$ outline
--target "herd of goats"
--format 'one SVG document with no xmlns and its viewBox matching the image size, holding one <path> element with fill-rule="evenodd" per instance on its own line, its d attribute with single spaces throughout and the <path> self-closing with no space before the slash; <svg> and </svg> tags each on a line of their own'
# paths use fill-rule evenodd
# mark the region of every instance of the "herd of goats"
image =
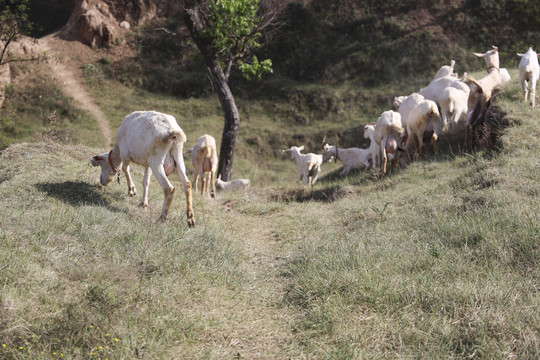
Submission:
<svg viewBox="0 0 540 360">
<path fill-rule="evenodd" d="M 461 79 L 454 71 L 455 62 L 441 67 L 429 85 L 419 91 L 408 96 L 400 96 L 393 99 L 397 111 L 384 111 L 375 123 L 364 126 L 364 137 L 371 140 L 370 148 L 340 148 L 330 145 L 323 140 L 322 154 L 302 154 L 303 146 L 282 150 L 292 154 L 297 163 L 298 181 L 313 185 L 317 180 L 321 164 L 332 159 L 343 162 L 342 176 L 355 169 L 380 167 L 384 175 L 390 158 L 392 167 L 398 151 L 418 152 L 421 157 L 424 153 L 426 134 L 435 152 L 438 137 L 443 130 L 458 123 L 462 118 L 466 120 L 465 147 L 469 146 L 475 126 L 481 122 L 489 105 L 494 90 L 511 80 L 507 69 L 499 67 L 498 47 L 494 47 L 483 54 L 473 53 L 485 59 L 488 74 L 478 81 L 465 73 Z M 153 173 L 164 191 L 164 200 L 159 220 L 167 220 L 175 189 L 167 177 L 175 171 L 180 177 L 186 199 L 188 226 L 195 226 L 192 204 L 192 186 L 187 176 L 183 156 L 183 147 L 187 137 L 173 116 L 154 111 L 136 111 L 126 116 L 115 135 L 115 145 L 109 152 L 91 157 L 92 166 L 101 166 L 100 182 L 104 186 L 110 183 L 122 168 L 126 178 L 129 197 L 137 194 L 128 166 L 133 162 L 145 167 L 142 198 L 140 206 L 147 209 L 150 178 Z M 195 189 L 197 193 L 199 176 L 202 182 L 201 195 L 208 193 L 215 199 L 215 187 L 225 190 L 245 189 L 250 184 L 248 179 L 225 181 L 215 178 L 218 162 L 215 138 L 205 134 L 199 138 L 196 145 L 185 153 L 190 154 L 194 171 Z M 518 67 L 524 99 L 535 107 L 535 88 L 540 72 L 537 53 L 531 47 L 525 54 L 517 54 L 522 58 Z"/>
</svg>

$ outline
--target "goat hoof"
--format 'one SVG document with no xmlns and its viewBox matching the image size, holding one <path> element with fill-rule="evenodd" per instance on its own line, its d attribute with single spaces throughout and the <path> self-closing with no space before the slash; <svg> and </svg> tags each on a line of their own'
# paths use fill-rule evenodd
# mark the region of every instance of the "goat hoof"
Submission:
<svg viewBox="0 0 540 360">
<path fill-rule="evenodd" d="M 159 218 L 158 217 L 158 222 L 162 222 L 162 223 L 167 221 L 168 220 L 168 216 L 164 214 L 161 214 Z"/>
<path fill-rule="evenodd" d="M 136 195 L 136 191 L 135 187 L 131 187 L 129 191 L 129 196 L 132 197 Z"/>
<path fill-rule="evenodd" d="M 191 227 L 195 227 L 195 218 L 192 213 L 191 215 L 188 215 L 188 226 Z"/>
<path fill-rule="evenodd" d="M 147 209 L 148 205 L 147 203 L 141 202 L 139 203 L 139 207 L 142 207 L 143 209 Z"/>
</svg>

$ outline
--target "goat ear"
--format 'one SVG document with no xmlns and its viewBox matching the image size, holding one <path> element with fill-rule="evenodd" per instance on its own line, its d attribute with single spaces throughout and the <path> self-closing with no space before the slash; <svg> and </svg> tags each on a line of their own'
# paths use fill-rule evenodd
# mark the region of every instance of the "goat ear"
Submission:
<svg viewBox="0 0 540 360">
<path fill-rule="evenodd" d="M 99 163 L 101 159 L 102 161 L 102 158 L 98 155 L 97 155 L 91 158 L 91 164 L 94 166 L 98 166 L 100 165 Z"/>
<path fill-rule="evenodd" d="M 300 151 L 304 150 L 304 145 L 303 145 L 298 148 Z"/>
<path fill-rule="evenodd" d="M 524 54 L 519 53 L 515 53 L 520 57 L 522 57 Z"/>
<path fill-rule="evenodd" d="M 474 52 L 472 53 L 478 57 L 484 57 L 485 54 L 483 54 Z"/>
</svg>

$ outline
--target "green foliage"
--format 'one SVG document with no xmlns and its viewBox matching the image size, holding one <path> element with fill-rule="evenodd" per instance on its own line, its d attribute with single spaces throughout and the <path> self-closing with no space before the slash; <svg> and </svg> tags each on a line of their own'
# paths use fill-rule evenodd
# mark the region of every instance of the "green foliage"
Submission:
<svg viewBox="0 0 540 360">
<path fill-rule="evenodd" d="M 202 31 L 197 35 L 212 45 L 221 62 L 227 67 L 233 65 L 238 62 L 238 66 L 241 68 L 242 74 L 248 78 L 256 77 L 260 79 L 263 73 L 272 72 L 272 62 L 268 59 L 259 63 L 257 58 L 253 56 L 251 65 L 243 61 L 248 55 L 261 46 L 260 39 L 262 35 L 259 30 L 259 25 L 262 20 L 257 14 L 259 7 L 259 0 L 210 0 L 208 3 L 208 21 L 209 27 Z"/>
<path fill-rule="evenodd" d="M 245 78 L 249 80 L 253 78 L 258 78 L 256 79 L 261 80 L 263 73 L 273 73 L 272 67 L 272 63 L 270 59 L 267 59 L 261 62 L 259 62 L 257 57 L 254 55 L 252 59 L 252 64 L 245 63 L 241 60 L 238 60 L 239 68 Z"/>
</svg>

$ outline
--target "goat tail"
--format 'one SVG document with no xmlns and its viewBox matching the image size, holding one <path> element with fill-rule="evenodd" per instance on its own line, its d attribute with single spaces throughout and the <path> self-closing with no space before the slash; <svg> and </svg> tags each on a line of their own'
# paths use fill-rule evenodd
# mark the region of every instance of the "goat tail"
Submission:
<svg viewBox="0 0 540 360">
<path fill-rule="evenodd" d="M 185 143 L 187 139 L 185 133 L 180 129 L 174 129 L 176 130 L 171 130 L 168 134 L 164 135 L 162 139 L 163 142 L 171 142 L 181 143 Z"/>
<path fill-rule="evenodd" d="M 453 99 L 449 99 L 448 104 L 448 113 L 453 114 L 454 112 L 454 101 Z"/>
</svg>

